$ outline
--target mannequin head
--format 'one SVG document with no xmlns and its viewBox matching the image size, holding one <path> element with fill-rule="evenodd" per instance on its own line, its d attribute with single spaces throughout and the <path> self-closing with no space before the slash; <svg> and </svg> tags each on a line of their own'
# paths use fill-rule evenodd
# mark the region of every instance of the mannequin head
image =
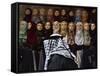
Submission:
<svg viewBox="0 0 100 76">
<path fill-rule="evenodd" d="M 38 31 L 42 31 L 43 29 L 43 24 L 41 23 L 37 23 L 36 27 Z"/>
<path fill-rule="evenodd" d="M 49 8 L 47 12 L 47 15 L 52 16 L 53 16 L 53 9 Z"/>
<path fill-rule="evenodd" d="M 68 25 L 69 32 L 70 31 L 74 31 L 75 28 L 75 24 L 72 22 L 71 21 Z"/>
<path fill-rule="evenodd" d="M 50 22 L 46 22 L 45 25 L 45 29 L 47 30 L 51 29 L 51 23 Z"/>
<path fill-rule="evenodd" d="M 32 14 L 32 10 L 30 8 L 26 8 L 28 9 L 25 9 L 25 15 L 31 15 Z"/>
<path fill-rule="evenodd" d="M 38 9 L 35 8 L 31 11 L 33 11 L 32 14 L 33 15 L 37 15 L 38 13 Z"/>
<path fill-rule="evenodd" d="M 53 33 L 59 33 L 60 31 L 60 23 L 58 21 L 54 21 L 53 24 Z"/>
<path fill-rule="evenodd" d="M 88 24 L 87 22 L 83 24 L 84 31 L 89 31 L 89 22 Z"/>
<path fill-rule="evenodd" d="M 28 24 L 28 29 L 31 29 L 32 25 L 32 23 L 30 21 Z"/>
<path fill-rule="evenodd" d="M 88 20 L 88 12 L 85 10 L 83 10 L 82 13 L 82 22 L 87 22 Z"/>
<path fill-rule="evenodd" d="M 60 14 L 59 10 L 55 10 L 54 15 L 55 16 L 59 16 Z"/>
<path fill-rule="evenodd" d="M 61 14 L 62 16 L 66 15 L 66 10 L 64 9 L 61 10 Z"/>
<path fill-rule="evenodd" d="M 83 29 L 83 25 L 82 22 L 77 22 L 76 25 L 76 32 L 78 30 L 82 30 Z"/>
<path fill-rule="evenodd" d="M 59 24 L 61 24 L 61 30 L 67 30 L 67 22 L 66 21 L 63 21 Z"/>
<path fill-rule="evenodd" d="M 96 27 L 95 23 L 92 23 L 91 25 L 91 29 L 92 31 L 96 29 Z"/>
<path fill-rule="evenodd" d="M 45 9 L 44 8 L 40 8 L 39 13 L 40 11 L 40 15 L 44 16 L 45 14 Z"/>
<path fill-rule="evenodd" d="M 27 22 L 25 21 L 20 21 L 20 27 L 19 25 L 20 32 L 24 34 L 26 31 L 27 26 Z"/>
<path fill-rule="evenodd" d="M 69 11 L 69 16 L 74 16 L 74 12 L 73 11 Z"/>
<path fill-rule="evenodd" d="M 75 16 L 79 16 L 80 18 L 81 14 L 81 10 L 79 9 L 78 8 L 75 12 Z"/>
</svg>

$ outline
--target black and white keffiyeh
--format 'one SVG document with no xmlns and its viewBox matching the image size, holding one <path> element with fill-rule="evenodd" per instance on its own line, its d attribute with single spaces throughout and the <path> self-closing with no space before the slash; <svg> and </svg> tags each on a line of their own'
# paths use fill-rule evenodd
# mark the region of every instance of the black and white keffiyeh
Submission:
<svg viewBox="0 0 100 76">
<path fill-rule="evenodd" d="M 62 55 L 63 56 L 67 58 L 73 59 L 75 56 L 70 50 L 68 44 L 65 42 L 64 41 L 61 37 L 61 35 L 57 34 L 53 34 L 49 37 L 56 37 L 56 36 L 59 38 L 52 38 L 45 40 L 44 41 L 44 46 L 46 57 L 44 68 L 44 70 L 47 70 L 48 59 L 49 60 L 51 55 L 56 54 Z"/>
</svg>

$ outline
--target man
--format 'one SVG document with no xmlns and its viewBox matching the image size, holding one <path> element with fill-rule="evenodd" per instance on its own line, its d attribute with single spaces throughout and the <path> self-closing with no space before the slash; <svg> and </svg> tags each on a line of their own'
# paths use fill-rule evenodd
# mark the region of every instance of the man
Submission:
<svg viewBox="0 0 100 76">
<path fill-rule="evenodd" d="M 62 39 L 62 36 L 58 33 L 60 33 L 60 23 L 57 21 L 56 20 L 53 24 L 53 34 L 51 35 L 49 39 L 45 40 L 44 41 L 44 47 L 46 56 L 44 70 L 50 70 L 48 71 L 57 70 L 61 70 L 76 69 L 77 67 L 77 66 L 74 60 L 74 56 L 70 50 L 68 44 L 67 46 L 67 42 L 66 44 Z"/>
</svg>

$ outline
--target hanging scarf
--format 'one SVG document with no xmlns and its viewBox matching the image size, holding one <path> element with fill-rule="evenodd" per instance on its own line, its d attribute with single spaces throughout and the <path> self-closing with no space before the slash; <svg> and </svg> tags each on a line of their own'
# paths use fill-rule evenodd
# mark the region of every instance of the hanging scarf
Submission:
<svg viewBox="0 0 100 76">
<path fill-rule="evenodd" d="M 84 31 L 84 45 L 89 46 L 91 41 L 91 37 L 90 36 L 89 31 Z"/>
<path fill-rule="evenodd" d="M 83 35 L 83 34 L 82 30 L 77 30 L 76 32 L 75 39 L 75 43 L 78 45 L 83 45 L 84 40 Z"/>
</svg>

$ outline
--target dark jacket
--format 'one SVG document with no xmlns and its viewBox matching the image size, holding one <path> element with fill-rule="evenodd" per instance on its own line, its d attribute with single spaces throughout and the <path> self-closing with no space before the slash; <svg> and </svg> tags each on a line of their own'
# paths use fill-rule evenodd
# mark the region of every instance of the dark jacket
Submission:
<svg viewBox="0 0 100 76">
<path fill-rule="evenodd" d="M 61 55 L 55 54 L 56 55 L 52 55 L 50 60 L 49 61 L 48 67 L 47 70 L 52 71 L 53 71 L 56 70 L 54 71 L 61 70 L 70 70 L 77 69 L 77 66 L 75 62 L 69 58 L 65 58 L 65 57 Z"/>
<path fill-rule="evenodd" d="M 18 66 L 19 72 L 30 72 L 34 71 L 33 58 L 32 51 L 33 50 L 25 47 L 19 47 L 18 56 Z"/>
</svg>

